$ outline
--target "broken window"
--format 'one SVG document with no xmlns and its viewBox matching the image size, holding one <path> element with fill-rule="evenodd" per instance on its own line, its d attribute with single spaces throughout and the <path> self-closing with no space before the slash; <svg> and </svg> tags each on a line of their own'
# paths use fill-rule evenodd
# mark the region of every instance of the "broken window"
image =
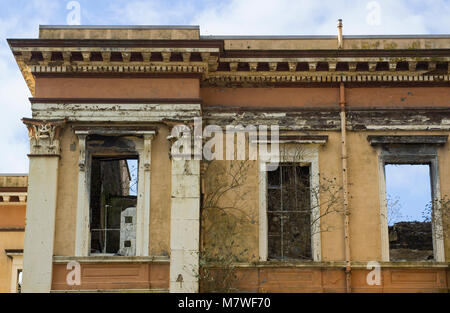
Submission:
<svg viewBox="0 0 450 313">
<path fill-rule="evenodd" d="M 133 154 L 132 156 L 108 157 L 93 157 L 91 164 L 90 211 L 90 250 L 91 254 L 107 254 L 127 256 L 135 256 L 136 226 L 136 221 L 138 156 Z"/>
<path fill-rule="evenodd" d="M 268 178 L 267 192 L 268 196 L 267 202 L 268 228 L 268 255 L 269 259 L 287 260 L 291 259 L 312 260 L 311 241 L 311 224 L 310 191 L 310 167 L 292 163 L 284 163 L 279 166 L 277 170 L 267 172 Z"/>
<path fill-rule="evenodd" d="M 386 199 L 388 219 L 389 249 L 390 261 L 417 261 L 434 260 L 432 227 L 431 218 L 431 210 L 426 209 L 430 207 L 432 196 L 432 192 L 430 184 L 430 166 L 426 164 L 385 164 L 386 188 Z"/>
</svg>

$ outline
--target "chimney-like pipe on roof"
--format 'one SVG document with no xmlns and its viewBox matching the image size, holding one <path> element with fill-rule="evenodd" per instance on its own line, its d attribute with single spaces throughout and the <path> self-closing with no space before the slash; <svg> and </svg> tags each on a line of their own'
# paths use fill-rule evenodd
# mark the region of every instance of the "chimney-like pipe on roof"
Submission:
<svg viewBox="0 0 450 313">
<path fill-rule="evenodd" d="M 337 30 L 338 28 L 338 49 L 342 49 L 343 47 L 343 42 L 342 27 L 343 29 L 342 19 L 338 19 Z"/>
</svg>

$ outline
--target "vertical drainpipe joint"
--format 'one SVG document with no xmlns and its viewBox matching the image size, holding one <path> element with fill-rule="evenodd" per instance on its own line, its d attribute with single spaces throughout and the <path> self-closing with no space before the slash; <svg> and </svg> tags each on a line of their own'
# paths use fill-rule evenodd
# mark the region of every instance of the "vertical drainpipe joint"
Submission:
<svg viewBox="0 0 450 313">
<path fill-rule="evenodd" d="M 343 47 L 343 42 L 342 27 L 343 29 L 342 19 L 338 19 L 337 29 L 338 31 L 338 49 L 342 49 Z"/>
</svg>

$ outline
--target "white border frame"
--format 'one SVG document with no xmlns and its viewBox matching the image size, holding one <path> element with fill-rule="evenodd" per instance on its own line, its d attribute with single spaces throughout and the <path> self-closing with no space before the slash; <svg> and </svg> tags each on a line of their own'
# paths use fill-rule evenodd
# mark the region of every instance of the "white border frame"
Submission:
<svg viewBox="0 0 450 313">
<path fill-rule="evenodd" d="M 136 131 L 134 132 L 126 132 L 131 136 L 143 136 L 143 138 L 136 138 L 136 150 L 139 156 L 138 183 L 137 207 L 136 256 L 149 256 L 150 218 L 150 194 L 151 160 L 151 141 L 155 135 L 155 131 Z M 81 257 L 94 256 L 89 253 L 90 247 L 89 203 L 89 180 L 87 168 L 90 166 L 90 157 L 86 151 L 86 138 L 90 131 L 76 131 L 79 141 L 79 163 L 78 186 L 76 233 L 75 252 L 75 256 Z M 117 134 L 122 133 L 118 129 Z M 100 134 L 96 130 L 95 134 Z"/>
<path fill-rule="evenodd" d="M 304 145 L 294 144 L 292 145 L 280 145 L 280 163 L 289 162 L 293 162 L 301 164 L 305 163 L 310 165 L 310 179 L 311 189 L 319 189 L 319 168 L 318 145 L 312 144 Z M 267 209 L 267 175 L 266 166 L 269 162 L 261 160 L 259 162 L 259 261 L 268 261 L 268 232 Z M 311 240 L 312 253 L 313 261 L 317 262 L 321 261 L 322 256 L 321 249 L 321 243 L 320 220 L 320 201 L 311 192 L 311 204 L 313 207 L 311 220 L 318 220 L 312 225 L 311 232 L 312 233 Z M 300 156 L 298 152 L 299 147 L 302 152 Z"/>
<path fill-rule="evenodd" d="M 429 163 L 431 194 L 432 200 L 436 205 L 433 205 L 432 216 L 432 235 L 434 259 L 435 262 L 445 262 L 445 251 L 443 235 L 442 220 L 442 214 L 440 206 L 441 196 L 440 187 L 438 154 L 436 150 L 436 153 L 423 155 L 419 154 L 413 156 L 416 160 L 420 160 L 422 162 L 415 162 L 413 161 L 406 164 L 422 164 L 423 160 Z M 377 148 L 378 160 L 378 170 L 380 197 L 380 205 L 381 249 L 381 260 L 385 262 L 390 262 L 388 223 L 388 218 L 386 194 L 385 164 L 396 164 L 396 162 L 389 162 L 389 155 L 383 155 L 383 148 L 379 147 Z M 398 164 L 402 163 L 398 161 L 409 161 L 408 155 L 404 155 L 400 154 L 396 156 Z M 394 261 L 400 263 L 403 261 Z M 426 262 L 430 261 L 422 261 Z"/>
</svg>

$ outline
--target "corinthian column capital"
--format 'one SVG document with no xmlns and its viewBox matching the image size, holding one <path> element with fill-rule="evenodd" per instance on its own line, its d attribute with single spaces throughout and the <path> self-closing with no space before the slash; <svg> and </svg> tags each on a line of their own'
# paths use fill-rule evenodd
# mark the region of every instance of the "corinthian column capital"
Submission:
<svg viewBox="0 0 450 313">
<path fill-rule="evenodd" d="M 60 151 L 60 141 L 59 143 L 61 129 L 63 128 L 66 121 L 65 119 L 51 120 L 39 120 L 35 119 L 23 118 L 22 121 L 26 126 L 28 130 L 28 134 L 30 141 L 30 155 L 59 155 Z"/>
</svg>

